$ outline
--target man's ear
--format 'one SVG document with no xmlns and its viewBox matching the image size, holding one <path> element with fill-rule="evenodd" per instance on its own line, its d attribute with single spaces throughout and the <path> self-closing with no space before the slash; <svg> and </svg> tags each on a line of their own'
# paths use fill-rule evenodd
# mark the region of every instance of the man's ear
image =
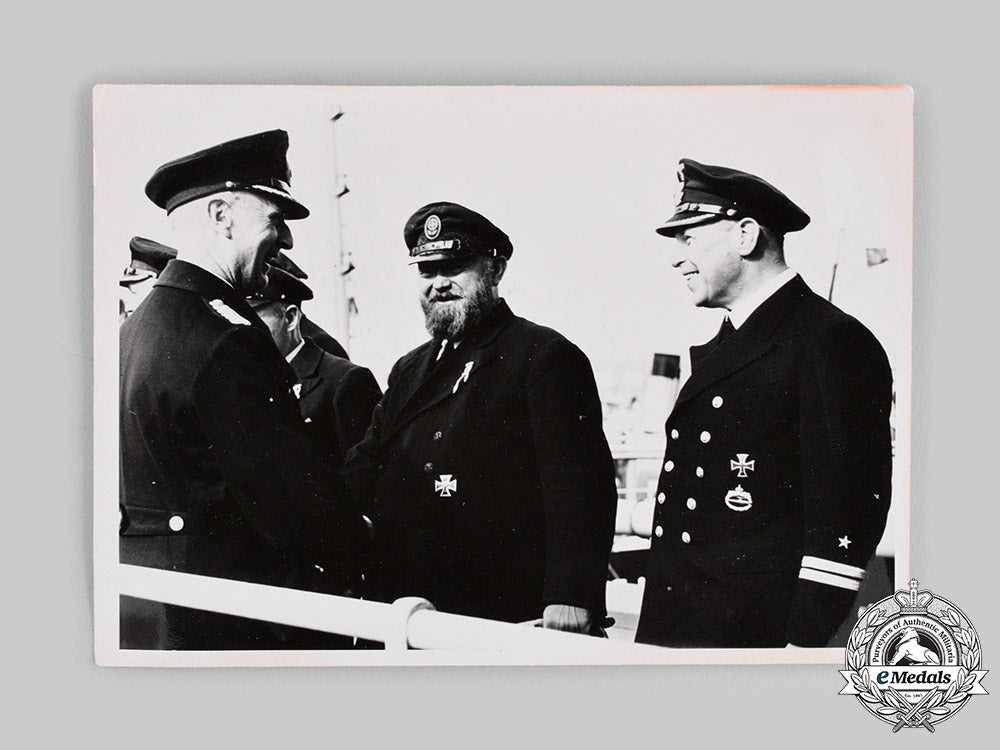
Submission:
<svg viewBox="0 0 1000 750">
<path fill-rule="evenodd" d="M 231 238 L 232 234 L 232 207 L 230 203 L 222 198 L 214 198 L 207 203 L 207 212 L 211 223 L 217 232 L 224 234 L 227 238 Z"/>
<path fill-rule="evenodd" d="M 739 243 L 738 250 L 740 255 L 745 258 L 752 254 L 757 247 L 758 240 L 760 236 L 760 225 L 752 218 L 747 217 L 738 221 L 737 226 L 739 233 Z"/>
<path fill-rule="evenodd" d="M 296 305 L 290 304 L 286 306 L 283 318 L 286 330 L 290 331 L 298 329 L 301 319 L 302 314 L 300 308 Z"/>
<path fill-rule="evenodd" d="M 507 258 L 499 255 L 492 259 L 494 265 L 494 273 L 493 280 L 495 285 L 499 284 L 505 273 L 507 266 Z"/>
</svg>

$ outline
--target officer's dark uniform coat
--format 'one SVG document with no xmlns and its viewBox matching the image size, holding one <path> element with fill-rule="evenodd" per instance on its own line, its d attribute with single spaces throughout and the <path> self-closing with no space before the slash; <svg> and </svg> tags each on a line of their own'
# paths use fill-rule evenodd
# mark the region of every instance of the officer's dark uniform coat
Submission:
<svg viewBox="0 0 1000 750">
<path fill-rule="evenodd" d="M 371 421 L 372 412 L 383 394 L 374 377 L 368 369 L 328 353 L 307 338 L 303 346 L 290 363 L 298 381 L 294 387 L 297 392 L 301 413 L 306 422 L 306 429 L 313 437 L 318 447 L 330 455 L 337 467 L 342 469 L 347 451 L 363 438 Z"/>
<path fill-rule="evenodd" d="M 332 336 L 317 324 L 303 316 L 300 326 L 300 330 L 305 338 L 312 341 L 319 346 L 320 349 L 332 355 L 347 360 L 351 359 L 342 345 Z"/>
<path fill-rule="evenodd" d="M 293 392 L 294 374 L 275 347 L 266 327 L 237 293 L 220 279 L 192 264 L 177 260 L 170 262 L 149 296 L 121 327 L 120 446 L 121 562 L 238 580 L 324 591 L 349 589 L 358 578 L 366 532 L 360 515 L 331 468 L 315 459 Z M 123 643 L 146 648 L 272 648 L 281 646 L 276 629 L 264 623 L 168 607 L 149 612 L 132 599 L 122 607 Z"/>
<path fill-rule="evenodd" d="M 812 292 L 797 276 L 764 302 L 738 330 L 691 349 L 691 372 L 666 423 L 667 445 L 659 482 L 646 586 L 636 641 L 688 647 L 737 647 L 824 646 L 848 614 L 864 569 L 883 532 L 890 498 L 891 468 L 890 425 L 891 371 L 882 347 L 862 324 Z"/>
<path fill-rule="evenodd" d="M 545 604 L 558 603 L 589 608 L 599 619 L 605 612 L 604 593 L 617 498 L 611 456 L 602 428 L 600 400 L 587 356 L 557 332 L 515 316 L 502 300 L 481 326 L 454 349 L 437 341 L 430 341 L 401 358 L 392 369 L 385 396 L 376 409 L 369 432 L 348 459 L 348 481 L 374 500 L 369 509 L 375 528 L 375 560 L 368 581 L 370 597 L 388 601 L 403 596 L 424 596 L 442 611 L 514 622 L 540 617 Z"/>
</svg>

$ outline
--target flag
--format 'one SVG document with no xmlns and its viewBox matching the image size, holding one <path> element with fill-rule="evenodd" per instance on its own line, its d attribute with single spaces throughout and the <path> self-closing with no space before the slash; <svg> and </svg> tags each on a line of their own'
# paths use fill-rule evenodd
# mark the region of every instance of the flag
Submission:
<svg viewBox="0 0 1000 750">
<path fill-rule="evenodd" d="M 868 267 L 880 265 L 888 260 L 887 253 L 887 248 L 870 248 L 866 248 L 867 263 Z"/>
</svg>

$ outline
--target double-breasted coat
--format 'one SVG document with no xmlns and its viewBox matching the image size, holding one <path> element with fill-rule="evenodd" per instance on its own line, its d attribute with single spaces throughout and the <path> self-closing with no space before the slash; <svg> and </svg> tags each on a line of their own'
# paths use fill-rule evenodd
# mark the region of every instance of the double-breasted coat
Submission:
<svg viewBox="0 0 1000 750">
<path fill-rule="evenodd" d="M 265 325 L 231 286 L 196 265 L 172 260 L 147 298 L 121 327 L 120 396 L 120 560 L 125 563 L 260 583 L 324 591 L 351 589 L 359 579 L 367 532 L 361 514 L 334 469 L 315 455 L 292 390 L 296 377 L 277 350 Z M 122 643 L 145 648 L 280 648 L 275 629 L 264 623 L 168 606 L 151 609 L 132 599 L 122 603 Z"/>
<path fill-rule="evenodd" d="M 503 299 L 482 324 L 456 347 L 432 340 L 401 358 L 392 369 L 385 395 L 374 413 L 370 430 L 348 459 L 348 482 L 373 500 L 368 509 L 374 526 L 374 560 L 366 584 L 369 597 L 389 602 L 403 595 L 428 598 L 438 610 L 505 621 L 523 621 L 540 617 L 545 604 L 555 603 L 586 607 L 598 619 L 605 614 L 604 594 L 617 499 L 612 458 L 602 428 L 601 407 L 590 363 L 580 350 L 557 332 L 515 316 Z"/>
<path fill-rule="evenodd" d="M 811 291 L 797 276 L 768 298 L 738 330 L 691 349 L 691 372 L 665 424 L 667 443 L 658 485 L 648 570 L 637 637 L 638 642 L 687 647 L 739 647 L 824 646 L 848 614 L 865 568 L 883 532 L 891 491 L 891 368 L 881 345 L 863 325 Z"/>
<path fill-rule="evenodd" d="M 302 349 L 292 359 L 290 363 L 297 380 L 294 387 L 307 431 L 313 438 L 319 450 L 328 454 L 338 469 L 342 470 L 347 451 L 363 438 L 371 421 L 372 412 L 383 394 L 369 369 L 328 353 L 310 339 L 305 339 Z"/>
</svg>

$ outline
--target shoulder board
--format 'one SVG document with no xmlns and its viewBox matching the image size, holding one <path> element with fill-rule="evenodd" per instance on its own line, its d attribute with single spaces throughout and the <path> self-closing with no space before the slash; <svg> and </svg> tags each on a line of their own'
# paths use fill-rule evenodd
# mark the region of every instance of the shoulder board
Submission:
<svg viewBox="0 0 1000 750">
<path fill-rule="evenodd" d="M 208 303 L 214 311 L 221 317 L 234 324 L 241 325 L 251 325 L 251 323 L 230 307 L 224 303 L 221 299 L 214 299 Z"/>
</svg>

